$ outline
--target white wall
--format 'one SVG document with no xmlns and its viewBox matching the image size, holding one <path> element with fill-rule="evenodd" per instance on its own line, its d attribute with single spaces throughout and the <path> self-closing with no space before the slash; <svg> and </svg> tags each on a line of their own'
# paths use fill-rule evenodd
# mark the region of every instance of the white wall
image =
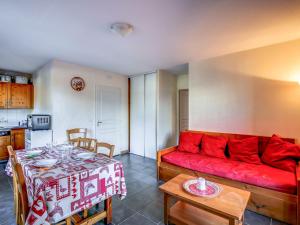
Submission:
<svg viewBox="0 0 300 225">
<path fill-rule="evenodd" d="M 52 89 L 51 80 L 51 73 L 53 65 L 53 62 L 49 62 L 38 70 L 34 75 L 33 73 L 34 93 L 34 108 L 33 113 L 52 113 L 52 102 L 51 87 Z"/>
<path fill-rule="evenodd" d="M 121 89 L 122 100 L 121 101 L 121 142 L 118 149 L 115 150 L 118 151 L 128 150 L 128 80 L 127 76 L 112 73 L 78 65 L 55 60 L 50 65 L 45 71 L 38 71 L 35 81 L 38 91 L 36 97 L 36 101 L 38 104 L 36 111 L 44 111 L 48 113 L 49 109 L 53 119 L 52 127 L 54 132 L 54 140 L 61 142 L 66 141 L 66 130 L 71 128 L 80 127 L 88 128 L 88 136 L 95 137 L 95 91 L 97 85 L 117 87 Z M 71 88 L 70 83 L 71 78 L 75 76 L 80 76 L 85 80 L 86 86 L 84 90 L 80 92 L 76 92 Z M 47 102 L 43 105 L 44 97 Z M 48 88 L 43 87 L 47 84 Z"/>
<path fill-rule="evenodd" d="M 277 133 L 285 137 L 300 138 L 300 86 L 297 82 L 285 81 L 282 80 L 285 74 L 288 79 L 291 73 L 299 64 L 300 52 L 295 53 L 293 49 L 300 49 L 300 41 L 293 42 L 265 47 L 223 56 L 199 62 L 194 62 L 189 64 L 189 75 L 190 129 L 199 130 L 227 132 L 264 135 L 270 135 Z M 266 74 L 273 75 L 277 79 L 279 76 L 281 80 L 270 79 L 266 77 Z M 290 49 L 294 53 L 287 57 L 280 57 L 280 55 L 288 55 Z M 281 60 L 277 60 L 279 56 Z"/>
<path fill-rule="evenodd" d="M 158 149 L 160 149 L 174 145 L 176 145 L 177 141 L 177 82 L 177 77 L 174 75 L 167 72 L 168 71 L 160 70 L 158 72 L 158 100 L 157 113 L 158 111 L 157 118 L 157 144 Z"/>
<path fill-rule="evenodd" d="M 189 81 L 188 74 L 180 74 L 182 75 L 178 75 L 177 78 L 177 90 L 184 89 L 188 89 L 189 87 Z"/>
</svg>

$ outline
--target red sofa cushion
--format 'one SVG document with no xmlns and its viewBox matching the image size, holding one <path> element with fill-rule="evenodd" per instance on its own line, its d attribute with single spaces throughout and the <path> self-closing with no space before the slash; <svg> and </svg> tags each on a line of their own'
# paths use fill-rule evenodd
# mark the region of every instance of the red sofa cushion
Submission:
<svg viewBox="0 0 300 225">
<path fill-rule="evenodd" d="M 203 135 L 201 146 L 201 153 L 205 155 L 214 157 L 221 158 L 225 159 L 226 158 L 225 154 L 225 150 L 228 138 L 223 136 L 217 136 L 207 135 Z"/>
<path fill-rule="evenodd" d="M 300 159 L 300 148 L 298 145 L 287 142 L 283 140 L 278 136 L 277 135 L 273 135 L 270 140 L 262 156 L 262 161 L 267 164 L 274 167 L 284 170 L 292 172 L 295 172 L 296 166 L 296 159 Z"/>
<path fill-rule="evenodd" d="M 200 145 L 203 134 L 193 132 L 185 131 L 180 133 L 179 141 L 178 150 L 183 152 L 198 153 L 199 151 L 199 145 Z"/>
<path fill-rule="evenodd" d="M 230 158 L 230 159 L 254 164 L 261 164 L 261 161 L 258 155 L 258 137 L 252 136 L 254 137 L 250 137 L 239 139 L 232 139 L 230 138 L 228 142 L 228 147 Z"/>
<path fill-rule="evenodd" d="M 212 157 L 207 156 L 200 154 L 189 153 L 183 152 L 175 151 L 170 153 L 163 156 L 162 161 L 175 165 L 201 172 L 246 183 L 287 193 L 291 193 L 292 194 L 296 193 L 296 177 L 295 173 L 290 172 L 271 167 L 267 165 L 261 164 L 259 165 L 236 161 L 229 159 L 223 159 Z"/>
</svg>

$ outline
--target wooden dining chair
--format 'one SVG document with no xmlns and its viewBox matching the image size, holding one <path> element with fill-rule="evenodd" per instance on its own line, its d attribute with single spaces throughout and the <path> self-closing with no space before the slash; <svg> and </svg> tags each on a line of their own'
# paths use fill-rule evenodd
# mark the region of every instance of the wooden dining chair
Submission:
<svg viewBox="0 0 300 225">
<path fill-rule="evenodd" d="M 95 146 L 95 152 L 97 152 L 98 148 L 104 148 L 108 150 L 108 154 L 106 154 L 100 153 L 107 156 L 110 158 L 112 158 L 114 153 L 115 145 L 112 145 L 108 143 L 102 142 L 97 142 Z"/>
<path fill-rule="evenodd" d="M 29 210 L 27 194 L 25 179 L 24 175 L 23 174 L 22 168 L 20 164 L 16 162 L 16 158 L 12 156 L 11 160 L 11 164 L 14 176 L 15 176 L 17 189 L 18 199 L 19 199 L 18 203 L 19 217 L 17 223 L 18 224 L 25 225 L 27 216 L 28 216 Z"/>
<path fill-rule="evenodd" d="M 78 145 L 78 142 L 79 138 L 86 138 L 87 134 L 87 129 L 85 128 L 73 128 L 75 129 L 70 129 L 66 131 L 67 135 L 67 139 L 69 143 L 74 145 Z"/>
<path fill-rule="evenodd" d="M 13 176 L 13 186 L 14 204 L 14 208 L 15 212 L 16 222 L 18 225 L 20 222 L 20 214 L 19 205 L 18 190 L 16 177 L 15 170 L 12 170 Z M 11 162 L 11 165 L 14 162 L 16 162 L 16 156 L 15 151 L 14 151 L 12 146 L 8 145 L 7 148 Z M 13 168 L 13 165 L 12 166 Z"/>
<path fill-rule="evenodd" d="M 77 147 L 85 149 L 89 151 L 94 152 L 95 150 L 95 148 L 97 140 L 92 138 L 80 138 L 78 139 L 78 143 Z"/>
</svg>

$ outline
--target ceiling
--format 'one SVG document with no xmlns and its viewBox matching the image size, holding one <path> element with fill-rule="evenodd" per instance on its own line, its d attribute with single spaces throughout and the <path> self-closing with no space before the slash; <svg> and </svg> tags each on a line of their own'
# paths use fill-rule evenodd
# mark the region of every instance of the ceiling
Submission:
<svg viewBox="0 0 300 225">
<path fill-rule="evenodd" d="M 1 12 L 0 17 L 0 68 L 32 72 L 53 59 L 57 59 L 128 75 L 137 74 L 158 69 L 167 69 L 177 65 L 225 54 L 300 38 L 300 0 L 294 0 L 153 0 L 62 0 L 29 0 L 23 1 L 11 0 L 7 1 L 3 0 L 0 3 Z M 112 22 L 130 22 L 135 28 L 134 32 L 124 38 L 110 32 L 108 27 Z"/>
</svg>

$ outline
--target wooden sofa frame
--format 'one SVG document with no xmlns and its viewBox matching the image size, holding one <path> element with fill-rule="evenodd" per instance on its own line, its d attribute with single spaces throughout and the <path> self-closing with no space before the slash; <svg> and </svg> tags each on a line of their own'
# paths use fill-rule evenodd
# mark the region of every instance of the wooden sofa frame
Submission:
<svg viewBox="0 0 300 225">
<path fill-rule="evenodd" d="M 171 164 L 166 162 L 162 162 L 162 156 L 176 150 L 177 146 L 172 147 L 160 150 L 157 153 L 157 176 L 158 180 L 168 181 L 170 179 L 182 173 L 185 174 L 204 177 L 208 180 L 242 189 L 246 190 L 251 192 L 251 196 L 247 206 L 247 209 L 266 216 L 291 224 L 296 225 L 300 225 L 300 208 L 299 210 L 300 203 L 300 166 L 298 165 L 296 169 L 297 186 L 297 190 L 295 194 L 290 194 L 265 188 L 236 181 L 208 174 L 195 171 Z M 230 137 L 235 136 L 250 136 L 248 135 L 242 135 L 222 133 L 205 132 L 200 132 L 213 135 L 224 135 Z M 287 138 L 285 140 L 290 142 L 294 142 L 296 140 Z M 201 131 L 192 131 L 195 132 L 199 132 Z M 261 138 L 267 138 L 266 136 Z"/>
</svg>

